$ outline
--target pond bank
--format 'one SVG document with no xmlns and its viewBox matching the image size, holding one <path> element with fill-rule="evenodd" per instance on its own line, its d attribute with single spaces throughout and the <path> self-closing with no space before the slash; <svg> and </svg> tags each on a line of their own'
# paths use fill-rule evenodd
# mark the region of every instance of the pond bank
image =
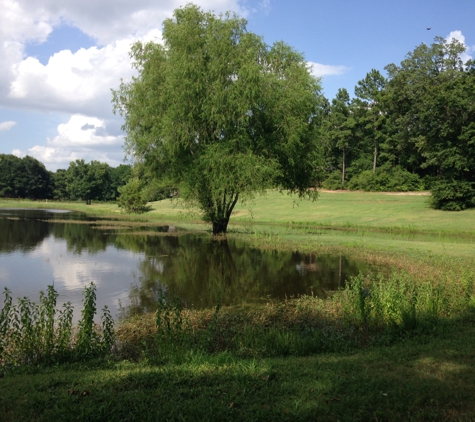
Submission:
<svg viewBox="0 0 475 422">
<path fill-rule="evenodd" d="M 127 346 L 119 355 L 85 362 L 59 363 L 57 367 L 29 366 L 0 374 L 0 420 L 64 420 L 81 417 L 85 420 L 157 420 L 316 420 L 426 420 L 455 421 L 475 419 L 474 302 L 473 245 L 470 238 L 444 243 L 431 237 L 420 240 L 394 238 L 387 232 L 377 234 L 361 226 L 361 218 L 344 234 L 322 232 L 319 227 L 292 228 L 292 221 L 305 222 L 305 216 L 296 212 L 285 222 L 278 222 L 279 211 L 275 212 L 276 221 L 266 227 L 242 221 L 231 227 L 230 237 L 242 238 L 263 249 L 294 250 L 313 253 L 351 253 L 370 262 L 381 262 L 396 270 L 395 276 L 357 279 L 352 287 L 329 301 L 306 297 L 278 304 L 270 302 L 260 309 L 210 309 L 193 313 L 171 306 L 162 308 L 159 321 L 154 315 L 131 320 L 119 327 L 117 334 Z M 207 226 L 176 212 L 161 216 L 124 216 L 132 220 L 179 222 L 185 228 L 199 228 L 206 234 Z M 443 241 L 462 231 L 465 218 L 473 214 L 447 213 L 439 226 L 453 228 L 443 231 Z M 90 213 L 103 216 L 114 215 L 111 203 L 87 206 Z M 426 218 L 417 228 L 436 232 L 438 226 Z M 382 208 L 380 227 L 390 227 L 391 220 Z M 378 198 L 344 194 L 355 202 Z M 335 225 L 342 213 L 335 207 Z M 353 213 L 358 214 L 358 204 L 353 204 Z"/>
</svg>

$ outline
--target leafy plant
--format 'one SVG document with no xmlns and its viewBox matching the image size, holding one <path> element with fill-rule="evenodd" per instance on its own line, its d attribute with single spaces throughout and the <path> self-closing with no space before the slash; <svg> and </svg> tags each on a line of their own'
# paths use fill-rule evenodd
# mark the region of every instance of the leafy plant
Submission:
<svg viewBox="0 0 475 422">
<path fill-rule="evenodd" d="M 137 178 L 132 178 L 123 186 L 118 188 L 118 192 L 120 193 L 120 197 L 117 200 L 119 207 L 123 207 L 127 212 L 136 213 L 143 213 L 149 211 L 151 208 L 147 204 L 147 199 L 146 194 L 143 189 L 141 181 Z"/>
<path fill-rule="evenodd" d="M 70 302 L 65 303 L 58 314 L 56 307 L 58 294 L 53 286 L 48 286 L 46 294 L 41 290 L 39 303 L 35 303 L 26 297 L 18 299 L 17 303 L 13 304 L 11 293 L 7 288 L 4 292 L 4 305 L 0 313 L 0 366 L 7 367 L 28 364 L 49 363 L 78 358 L 82 359 L 110 352 L 115 340 L 114 322 L 109 311 L 106 306 L 102 312 L 102 330 L 93 322 L 96 311 L 95 300 L 96 300 L 95 285 L 92 283 L 84 289 L 82 317 L 78 325 L 77 336 L 74 340 L 73 319 L 73 309 Z"/>
<path fill-rule="evenodd" d="M 417 191 L 422 190 L 423 184 L 417 174 L 411 173 L 400 167 L 388 168 L 390 169 L 382 168 L 378 169 L 375 173 L 369 170 L 365 170 L 354 176 L 352 178 L 348 184 L 348 188 L 351 190 L 376 191 L 399 191 L 403 192 L 410 191 Z"/>
<path fill-rule="evenodd" d="M 431 185 L 431 203 L 433 208 L 450 211 L 460 211 L 475 206 L 475 184 L 467 181 L 453 180 L 440 180 Z"/>
</svg>

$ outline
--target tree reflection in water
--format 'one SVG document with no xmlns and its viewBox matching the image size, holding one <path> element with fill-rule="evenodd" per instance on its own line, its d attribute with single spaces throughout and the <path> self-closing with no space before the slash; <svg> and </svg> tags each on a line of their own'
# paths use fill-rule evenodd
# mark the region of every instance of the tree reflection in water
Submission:
<svg viewBox="0 0 475 422">
<path fill-rule="evenodd" d="M 242 240 L 229 237 L 226 243 L 213 241 L 208 234 L 184 233 L 174 226 L 152 227 L 146 224 L 142 227 L 136 225 L 128 227 L 136 234 L 127 233 L 123 223 L 116 226 L 110 224 L 106 230 L 99 227 L 100 221 L 86 221 L 89 217 L 75 213 L 65 213 L 59 216 L 55 213 L 38 210 L 0 210 L 0 254 L 5 259 L 20 259 L 13 256 L 16 252 L 24 254 L 20 261 L 23 269 L 32 275 L 47 274 L 65 288 L 68 299 L 73 301 L 77 283 L 95 281 L 99 287 L 99 294 L 107 300 L 127 297 L 121 312 L 128 315 L 154 311 L 161 291 L 171 297 L 179 297 L 188 308 L 213 308 L 218 302 L 222 305 L 237 305 L 265 302 L 268 298 L 279 299 L 306 294 L 325 297 L 326 292 L 342 287 L 349 276 L 368 271 L 368 265 L 360 261 L 354 261 L 342 256 L 320 255 L 305 255 L 297 252 L 260 250 L 252 248 Z M 27 295 L 38 294 L 36 290 L 30 294 L 24 280 L 17 281 L 4 271 L 4 285 L 21 285 Z M 50 236 L 59 247 L 51 249 L 60 255 L 50 256 L 50 245 L 34 254 Z M 123 257 L 127 260 L 118 264 L 122 272 L 117 275 L 117 260 Z M 64 274 L 71 275 L 74 283 L 67 283 Z M 60 240 L 65 240 L 66 252 L 62 252 Z M 134 282 L 129 289 L 131 270 Z M 138 230 L 146 230 L 143 235 L 137 234 Z M 112 310 L 117 303 L 109 303 Z M 153 228 L 155 234 L 149 234 Z"/>
<path fill-rule="evenodd" d="M 262 250 L 250 248 L 246 243 L 234 239 L 218 242 L 206 237 L 187 235 L 171 237 L 118 236 L 117 243 L 127 244 L 127 248 L 146 251 L 146 257 L 138 264 L 138 273 L 129 295 L 129 302 L 123 309 L 123 316 L 135 315 L 155 310 L 160 291 L 171 297 L 179 297 L 186 307 L 201 309 L 215 306 L 219 301 L 221 305 L 237 305 L 264 301 L 268 298 L 279 299 L 306 294 L 325 297 L 327 291 L 335 290 L 343 286 L 347 277 L 369 269 L 366 263 L 352 261 L 343 256 L 321 255 L 306 255 L 296 252 Z"/>
</svg>

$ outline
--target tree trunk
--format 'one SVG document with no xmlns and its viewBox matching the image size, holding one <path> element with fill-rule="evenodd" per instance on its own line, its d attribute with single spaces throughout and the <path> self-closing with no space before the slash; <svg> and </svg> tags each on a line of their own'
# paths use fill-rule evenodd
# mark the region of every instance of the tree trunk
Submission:
<svg viewBox="0 0 475 422">
<path fill-rule="evenodd" d="M 226 234 L 229 218 L 222 218 L 217 221 L 213 221 L 213 234 L 214 236 L 219 235 Z"/>
<path fill-rule="evenodd" d="M 221 235 L 225 235 L 227 230 L 228 223 L 231 216 L 233 210 L 238 200 L 239 195 L 233 193 L 227 198 L 225 193 L 222 206 L 219 211 L 211 217 L 213 228 L 213 236 Z M 228 203 L 227 199 L 230 201 Z"/>
<path fill-rule="evenodd" d="M 342 188 L 344 188 L 345 180 L 345 147 L 343 147 L 342 165 Z"/>
<path fill-rule="evenodd" d="M 375 139 L 374 144 L 374 153 L 373 168 L 373 172 L 374 174 L 376 170 L 377 160 L 378 149 L 377 146 L 377 142 Z"/>
</svg>

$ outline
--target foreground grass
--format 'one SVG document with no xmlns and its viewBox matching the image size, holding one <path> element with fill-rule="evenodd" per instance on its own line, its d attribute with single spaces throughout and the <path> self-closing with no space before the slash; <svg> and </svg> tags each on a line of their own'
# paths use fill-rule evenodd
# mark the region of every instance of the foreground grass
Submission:
<svg viewBox="0 0 475 422">
<path fill-rule="evenodd" d="M 209 357 L 192 353 L 181 361 L 162 364 L 120 362 L 94 362 L 74 364 L 45 369 L 27 368 L 23 371 L 5 375 L 0 381 L 0 420 L 5 421 L 95 420 L 128 420 L 132 421 L 179 420 L 207 421 L 211 420 L 282 421 L 298 420 L 347 421 L 369 420 L 388 421 L 470 421 L 475 419 L 475 327 L 466 323 L 437 338 L 425 337 L 411 338 L 391 347 L 374 347 L 353 353 L 325 354 L 316 356 L 257 359 L 240 359 L 225 353 Z"/>
</svg>

